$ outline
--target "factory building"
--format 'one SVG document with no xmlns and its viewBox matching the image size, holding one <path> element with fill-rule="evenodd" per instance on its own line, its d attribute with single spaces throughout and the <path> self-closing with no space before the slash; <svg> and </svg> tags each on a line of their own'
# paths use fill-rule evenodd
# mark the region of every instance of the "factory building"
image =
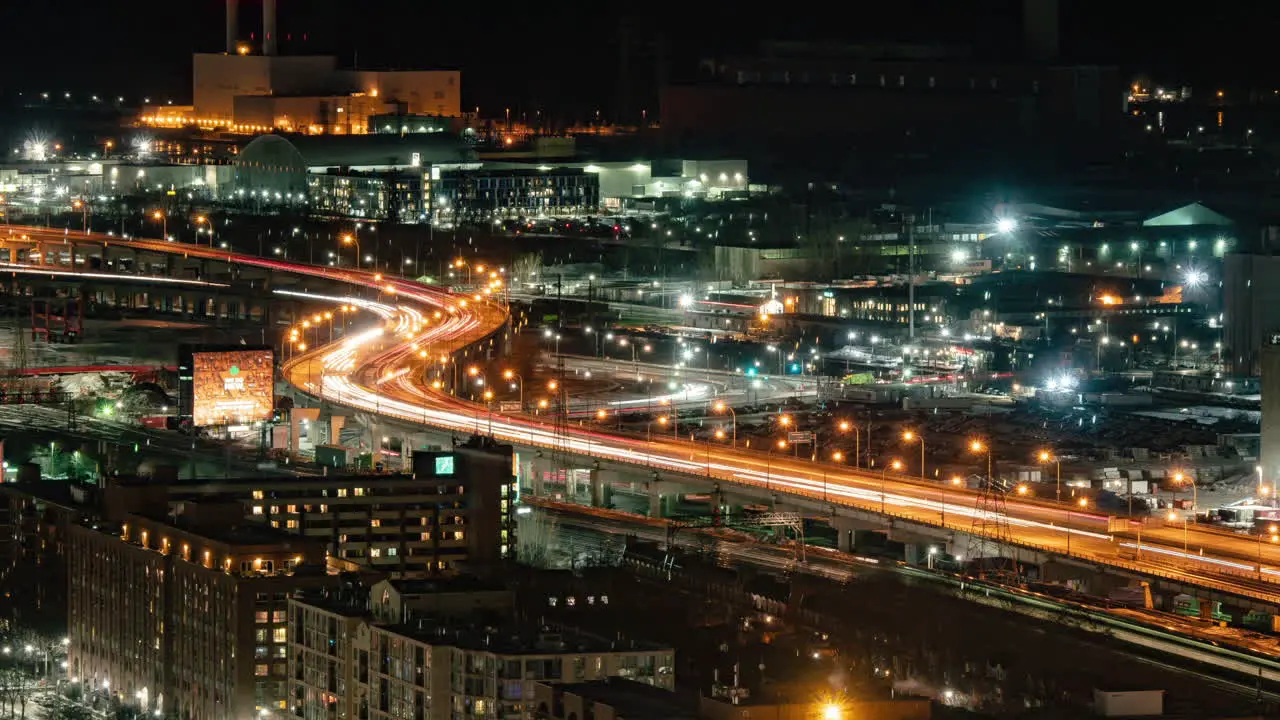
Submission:
<svg viewBox="0 0 1280 720">
<path fill-rule="evenodd" d="M 174 127 L 191 125 L 243 132 L 265 132 L 273 129 L 314 134 L 363 134 L 369 131 L 371 116 L 411 113 L 450 117 L 461 116 L 460 73 L 456 70 L 368 70 L 340 68 L 336 57 L 324 55 L 279 55 L 275 0 L 264 0 L 261 42 L 256 46 L 241 39 L 238 0 L 226 0 L 226 47 L 223 53 L 198 53 L 193 58 L 193 105 L 184 107 L 162 106 L 144 108 L 141 119 L 145 124 Z"/>
</svg>

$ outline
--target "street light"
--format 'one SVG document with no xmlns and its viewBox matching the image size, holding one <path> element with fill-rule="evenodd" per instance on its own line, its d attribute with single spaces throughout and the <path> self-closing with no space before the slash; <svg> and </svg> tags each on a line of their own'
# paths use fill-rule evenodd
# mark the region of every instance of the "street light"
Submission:
<svg viewBox="0 0 1280 720">
<path fill-rule="evenodd" d="M 519 395 L 519 400 L 522 413 L 524 408 L 523 401 L 523 379 L 521 375 L 513 370 L 509 369 L 503 371 L 503 378 L 509 381 L 513 379 L 517 380 Z"/>
<path fill-rule="evenodd" d="M 194 223 L 199 226 L 209 225 L 207 232 L 209 236 L 209 245 L 212 249 L 214 243 L 212 225 L 206 216 L 201 215 L 194 218 Z M 197 235 L 199 232 L 199 228 L 197 228 Z M 199 243 L 197 237 L 197 246 Z"/>
<path fill-rule="evenodd" d="M 1268 532 L 1269 530 L 1270 543 L 1275 544 L 1280 543 L 1280 527 L 1273 523 L 1269 525 Z M 1258 532 L 1257 552 L 1258 556 L 1258 578 L 1262 579 L 1263 568 L 1262 567 L 1262 533 Z"/>
<path fill-rule="evenodd" d="M 828 491 L 828 482 L 827 469 L 824 463 L 823 468 L 823 499 L 826 503 Z M 844 459 L 844 455 L 842 452 L 837 450 L 832 453 L 831 460 L 836 463 L 841 463 Z"/>
<path fill-rule="evenodd" d="M 1066 519 L 1067 545 L 1066 552 L 1069 557 L 1071 553 L 1071 506 L 1068 504 Z M 1088 505 L 1088 499 L 1084 497 L 1080 497 L 1077 502 L 1080 508 L 1087 509 Z"/>
<path fill-rule="evenodd" d="M 360 245 L 357 237 L 350 233 L 342 235 L 341 240 L 344 245 L 354 245 L 356 251 L 355 255 L 356 263 L 356 268 L 360 269 L 361 253 Z"/>
<path fill-rule="evenodd" d="M 732 440 L 731 447 L 736 447 L 736 412 L 732 406 L 722 401 L 717 401 L 713 406 L 713 410 L 717 412 L 728 412 L 731 416 L 731 422 Z"/>
<path fill-rule="evenodd" d="M 1174 483 L 1181 484 L 1185 482 L 1190 485 L 1192 491 L 1193 497 L 1191 513 L 1192 521 L 1195 522 L 1198 505 L 1198 498 L 1197 487 L 1194 479 L 1180 471 L 1176 471 L 1172 477 Z"/>
<path fill-rule="evenodd" d="M 167 215 L 161 210 L 157 210 L 152 213 L 152 219 L 162 222 L 162 239 L 168 239 L 167 226 Z"/>
<path fill-rule="evenodd" d="M 909 443 L 918 441 L 920 446 L 920 476 L 923 481 L 926 477 L 925 441 L 923 435 L 913 431 L 908 430 L 903 433 L 902 437 L 903 441 Z"/>
<path fill-rule="evenodd" d="M 861 459 L 860 440 L 861 434 L 857 425 L 847 420 L 842 420 L 837 425 L 837 429 L 841 432 L 846 432 L 853 431 L 855 438 L 855 454 L 854 458 L 855 464 L 855 468 L 860 466 Z"/>
<path fill-rule="evenodd" d="M 880 511 L 882 515 L 886 512 L 885 508 L 886 492 L 886 474 L 891 469 L 896 472 L 901 470 L 903 466 L 902 461 L 895 459 L 883 468 L 880 477 Z"/>
<path fill-rule="evenodd" d="M 942 490 L 942 502 L 940 512 L 940 524 L 944 529 L 946 526 L 945 513 L 948 495 L 946 483 Z M 949 481 L 950 485 L 959 487 L 965 482 L 961 476 L 953 476 Z"/>
<path fill-rule="evenodd" d="M 1061 502 L 1061 485 L 1060 458 L 1048 450 L 1040 450 L 1037 455 L 1037 460 L 1042 463 L 1054 462 L 1056 467 L 1056 500 Z"/>
<path fill-rule="evenodd" d="M 972 439 L 969 444 L 969 450 L 974 453 L 985 453 L 987 458 L 987 473 L 986 480 L 989 488 L 994 481 L 993 474 L 993 461 L 990 447 L 985 443 L 978 439 Z"/>
<path fill-rule="evenodd" d="M 775 447 L 771 446 L 767 454 L 766 465 L 766 490 L 771 489 L 771 462 Z M 788 442 L 784 439 L 779 439 L 776 443 L 776 449 L 781 451 L 786 449 L 788 446 Z"/>
</svg>

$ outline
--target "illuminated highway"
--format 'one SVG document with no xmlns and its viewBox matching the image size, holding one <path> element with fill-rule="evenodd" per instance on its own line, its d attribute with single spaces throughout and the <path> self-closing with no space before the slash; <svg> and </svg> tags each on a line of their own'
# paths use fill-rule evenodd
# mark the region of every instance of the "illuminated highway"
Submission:
<svg viewBox="0 0 1280 720">
<path fill-rule="evenodd" d="M 353 332 L 336 342 L 301 353 L 285 364 L 285 375 L 296 387 L 332 402 L 413 423 L 465 433 L 479 432 L 522 445 L 553 449 L 659 471 L 758 487 L 786 496 L 801 496 L 826 504 L 851 507 L 938 528 L 969 532 L 978 513 L 974 491 L 779 454 L 744 451 L 712 442 L 693 443 L 656 432 L 650 440 L 608 434 L 570 425 L 558 428 L 538 418 L 503 415 L 432 389 L 425 381 L 436 370 L 460 371 L 451 365 L 453 353 L 499 332 L 508 318 L 504 305 L 486 295 L 461 296 L 398 278 L 382 279 L 368 271 L 313 266 L 242 255 L 202 247 L 155 241 L 126 241 L 107 236 L 64 235 L 62 231 L 22 228 L 21 232 L 44 244 L 72 241 L 208 259 L 331 280 L 367 290 L 331 300 L 361 305 L 383 319 L 380 326 Z M 1235 535 L 1195 525 L 1145 528 L 1141 533 L 1108 534 L 1108 519 L 1086 509 L 1010 497 L 1006 506 L 1010 534 L 1016 544 L 1209 587 L 1280 603 L 1280 546 L 1253 536 Z M 952 551 L 964 554 L 964 542 L 958 541 Z"/>
</svg>

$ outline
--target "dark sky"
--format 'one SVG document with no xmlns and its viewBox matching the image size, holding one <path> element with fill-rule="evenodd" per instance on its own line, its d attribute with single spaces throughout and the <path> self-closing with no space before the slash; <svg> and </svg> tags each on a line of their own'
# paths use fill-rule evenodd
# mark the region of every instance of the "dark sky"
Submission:
<svg viewBox="0 0 1280 720">
<path fill-rule="evenodd" d="M 409 68 L 454 67 L 462 70 L 465 106 L 580 106 L 609 102 L 618 65 L 617 40 L 623 14 L 630 14 L 633 38 L 665 37 L 668 61 L 677 77 L 700 57 L 753 48 L 760 39 L 921 41 L 974 46 L 983 55 L 1016 53 L 1021 42 L 1019 0 L 923 0 L 759 3 L 706 0 L 700 2 L 543 0 L 539 2 L 429 2 L 425 0 L 280 0 L 280 33 L 294 36 L 282 44 L 296 52 L 336 53 L 349 65 L 358 54 L 360 65 Z M 0 77 L 1 90 L 42 91 L 190 98 L 190 53 L 222 50 L 223 4 L 218 0 L 4 0 L 0 2 L 0 26 L 5 28 L 6 71 Z M 1222 1 L 1208 4 L 1156 2 L 1149 0 L 1062 0 L 1062 52 L 1075 61 L 1120 64 L 1126 71 L 1151 73 L 1158 81 L 1235 87 L 1271 81 L 1270 42 L 1280 16 L 1280 3 Z M 244 36 L 259 21 L 261 0 L 240 0 Z"/>
</svg>

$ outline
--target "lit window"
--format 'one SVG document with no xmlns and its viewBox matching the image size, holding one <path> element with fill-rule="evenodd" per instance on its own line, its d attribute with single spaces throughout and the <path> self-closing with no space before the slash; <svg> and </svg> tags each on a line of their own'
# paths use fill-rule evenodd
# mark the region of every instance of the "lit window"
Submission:
<svg viewBox="0 0 1280 720">
<path fill-rule="evenodd" d="M 377 558 L 381 557 L 381 548 L 372 548 L 368 551 L 371 558 Z"/>
<path fill-rule="evenodd" d="M 259 515 L 263 514 L 263 506 L 253 506 L 252 510 L 252 514 Z"/>
</svg>

